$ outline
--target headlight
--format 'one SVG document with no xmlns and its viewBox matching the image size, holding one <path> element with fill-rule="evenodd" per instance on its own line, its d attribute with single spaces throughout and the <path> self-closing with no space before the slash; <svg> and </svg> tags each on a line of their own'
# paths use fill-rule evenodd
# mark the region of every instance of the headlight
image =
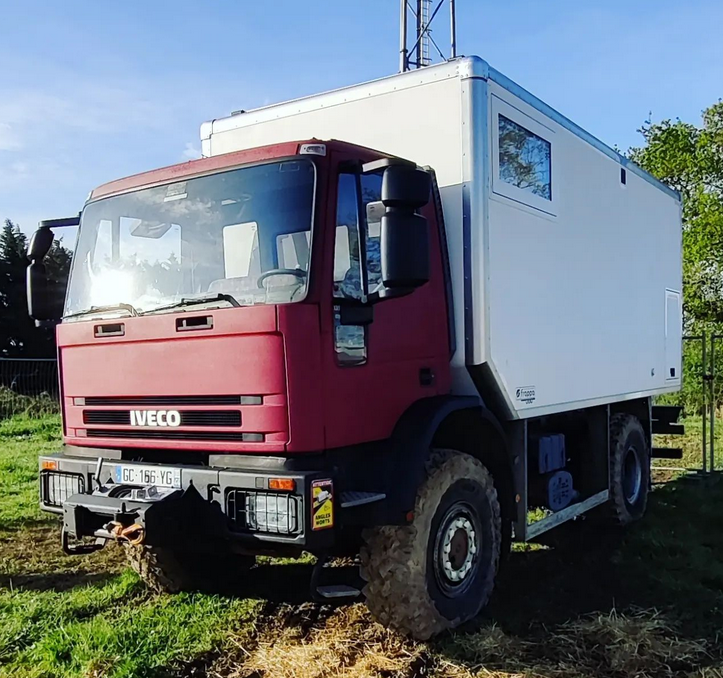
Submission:
<svg viewBox="0 0 723 678">
<path fill-rule="evenodd" d="M 61 507 L 66 500 L 72 495 L 85 492 L 85 482 L 82 474 L 60 472 L 56 471 L 41 471 L 41 498 L 44 504 L 56 507 Z"/>
<path fill-rule="evenodd" d="M 284 494 L 258 493 L 248 493 L 246 497 L 246 528 L 253 531 L 283 534 L 292 534 L 298 532 L 298 499 L 292 495 Z"/>
<path fill-rule="evenodd" d="M 226 512 L 231 524 L 231 529 L 243 532 L 262 532 L 289 535 L 302 533 L 301 514 L 302 497 L 286 493 L 260 492 L 237 489 L 227 491 L 226 498 Z"/>
</svg>

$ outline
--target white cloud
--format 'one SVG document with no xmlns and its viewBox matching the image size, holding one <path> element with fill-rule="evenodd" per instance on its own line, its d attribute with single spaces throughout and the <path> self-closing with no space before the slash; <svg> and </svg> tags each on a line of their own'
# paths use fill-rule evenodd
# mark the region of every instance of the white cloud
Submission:
<svg viewBox="0 0 723 678">
<path fill-rule="evenodd" d="M 199 148 L 191 142 L 186 142 L 184 150 L 182 154 L 183 158 L 187 160 L 193 160 L 197 159 L 201 157 L 201 152 Z"/>
<path fill-rule="evenodd" d="M 18 149 L 21 145 L 11 125 L 4 122 L 0 122 L 0 151 L 10 151 Z"/>
</svg>

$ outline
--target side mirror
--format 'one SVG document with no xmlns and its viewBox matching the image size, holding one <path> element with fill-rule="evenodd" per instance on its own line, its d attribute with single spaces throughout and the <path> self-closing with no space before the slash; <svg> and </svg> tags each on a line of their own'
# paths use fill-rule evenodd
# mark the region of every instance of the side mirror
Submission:
<svg viewBox="0 0 723 678">
<path fill-rule="evenodd" d="M 386 289 L 379 296 L 399 296 L 410 293 L 430 280 L 429 230 L 426 218 L 415 211 L 430 202 L 431 181 L 430 174 L 412 164 L 390 164 L 384 171 L 381 196 L 386 211 L 381 220 L 381 267 L 382 281 Z"/>
<path fill-rule="evenodd" d="M 54 234 L 52 230 L 45 226 L 41 226 L 31 237 L 28 247 L 28 259 L 32 262 L 41 262 L 50 250 L 54 239 Z"/>
<path fill-rule="evenodd" d="M 42 262 L 52 245 L 54 238 L 53 232 L 45 222 L 41 222 L 38 229 L 31 238 L 28 248 L 28 257 L 30 261 L 26 275 L 26 287 L 28 310 L 30 317 L 34 319 L 38 326 L 55 324 L 62 313 L 56 300 L 51 298 L 47 277 L 46 267 Z"/>
<path fill-rule="evenodd" d="M 56 321 L 58 318 L 49 297 L 49 293 L 46 268 L 43 263 L 33 262 L 27 267 L 26 281 L 28 312 L 31 318 L 33 318 L 39 326 Z"/>
</svg>

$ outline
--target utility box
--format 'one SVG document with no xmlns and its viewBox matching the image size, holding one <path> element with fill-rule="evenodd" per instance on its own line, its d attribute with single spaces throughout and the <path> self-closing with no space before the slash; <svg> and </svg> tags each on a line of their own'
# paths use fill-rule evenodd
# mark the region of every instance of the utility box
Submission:
<svg viewBox="0 0 723 678">
<path fill-rule="evenodd" d="M 510 418 L 524 418 L 678 390 L 681 377 L 681 205 L 680 196 L 476 56 L 207 122 L 201 128 L 203 154 L 211 156 L 299 138 L 342 139 L 434 167 L 441 191 L 452 275 L 456 351 L 452 361 L 455 392 L 498 399 Z"/>
</svg>

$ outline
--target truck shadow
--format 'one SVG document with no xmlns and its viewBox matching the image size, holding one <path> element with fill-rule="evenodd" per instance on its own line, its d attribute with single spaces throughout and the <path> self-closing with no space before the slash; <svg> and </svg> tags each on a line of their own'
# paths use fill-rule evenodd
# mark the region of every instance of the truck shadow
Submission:
<svg viewBox="0 0 723 678">
<path fill-rule="evenodd" d="M 549 534 L 541 545 L 512 553 L 500 577 L 496 593 L 478 623 L 492 620 L 505 631 L 519 634 L 538 628 L 556 625 L 593 613 L 648 609 L 663 611 L 674 619 L 679 628 L 692 634 L 715 637 L 723 621 L 723 482 L 720 478 L 699 479 L 679 478 L 656 488 L 649 500 L 648 514 L 644 520 L 627 528 L 604 527 L 595 515 L 584 521 L 568 524 Z"/>
<path fill-rule="evenodd" d="M 718 637 L 723 626 L 723 478 L 695 482 L 679 478 L 656 489 L 651 496 L 647 519 L 624 530 L 604 527 L 593 518 L 564 526 L 546 537 L 545 544 L 516 548 L 509 556 L 489 606 L 475 621 L 422 645 L 399 637 L 374 624 L 362 606 L 345 605 L 338 608 L 311 604 L 308 592 L 311 564 L 262 564 L 253 569 L 245 582 L 246 594 L 266 600 L 259 636 L 279 648 L 280 656 L 317 643 L 330 650 L 329 663 L 344 666 L 360 665 L 371 655 L 408 667 L 398 675 L 419 676 L 449 669 L 452 675 L 526 675 L 600 678 L 639 675 L 723 675 L 723 652 Z M 338 568 L 341 576 L 350 568 Z M 246 655 L 237 659 L 242 666 Z"/>
<path fill-rule="evenodd" d="M 642 522 L 625 529 L 604 527 L 596 517 L 563 526 L 547 536 L 542 544 L 515 549 L 509 556 L 503 568 L 492 600 L 480 617 L 462 629 L 468 632 L 493 624 L 506 633 L 525 636 L 589 615 L 655 609 L 673 619 L 680 631 L 693 637 L 715 637 L 723 623 L 723 479 L 691 480 L 682 478 L 662 485 L 651 494 L 648 515 Z M 253 569 L 243 583 L 244 595 L 269 601 L 273 605 L 283 603 L 294 605 L 310 602 L 309 584 L 312 568 L 311 564 L 262 564 Z M 355 567 L 331 568 L 340 581 L 358 581 Z"/>
</svg>

